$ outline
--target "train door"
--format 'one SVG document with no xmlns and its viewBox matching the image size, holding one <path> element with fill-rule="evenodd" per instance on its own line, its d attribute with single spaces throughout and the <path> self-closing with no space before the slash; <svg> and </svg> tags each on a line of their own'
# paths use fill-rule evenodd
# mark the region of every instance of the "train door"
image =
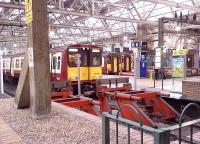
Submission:
<svg viewBox="0 0 200 144">
<path fill-rule="evenodd" d="M 107 74 L 110 74 L 112 71 L 111 63 L 112 59 L 111 55 L 107 55 L 106 57 L 106 61 L 107 63 L 106 64 Z"/>
<path fill-rule="evenodd" d="M 79 48 L 79 54 L 81 54 L 81 59 L 80 57 L 81 61 L 80 74 L 80 79 L 83 80 L 89 80 L 89 48 Z M 77 69 L 77 77 L 78 75 L 78 67 Z"/>
<path fill-rule="evenodd" d="M 54 53 L 50 54 L 50 56 L 51 62 L 50 60 L 51 64 L 50 63 L 51 78 L 53 80 L 61 80 L 62 77 L 61 72 L 61 65 L 62 53 L 60 52 L 56 53 Z"/>
<path fill-rule="evenodd" d="M 77 60 L 77 56 L 75 55 L 80 54 L 81 54 L 81 64 L 80 71 L 81 75 L 80 76 L 80 80 L 88 80 L 88 51 L 87 49 L 75 48 L 68 48 L 68 52 L 67 56 L 68 58 L 68 62 L 67 75 L 69 80 L 73 81 L 77 81 L 78 75 Z"/>
<path fill-rule="evenodd" d="M 119 71 L 119 59 L 117 55 L 113 55 L 113 73 L 118 73 Z"/>
<path fill-rule="evenodd" d="M 89 80 L 98 79 L 100 79 L 102 75 L 102 71 L 101 64 L 102 66 L 101 56 L 102 58 L 101 50 L 99 49 L 90 49 L 89 60 Z"/>
<path fill-rule="evenodd" d="M 124 69 L 124 65 L 125 67 L 124 62 L 124 55 L 121 55 L 120 58 L 121 64 L 120 71 L 122 71 L 123 73 Z"/>
<path fill-rule="evenodd" d="M 131 62 L 131 58 L 128 54 L 126 57 L 125 55 L 125 70 L 126 72 L 130 71 Z"/>
<path fill-rule="evenodd" d="M 194 66 L 194 55 L 189 55 L 188 53 L 187 58 L 187 66 L 188 70 L 189 68 L 193 68 Z"/>
<path fill-rule="evenodd" d="M 11 58 L 11 76 L 14 77 L 14 73 L 15 63 L 15 58 Z"/>
</svg>

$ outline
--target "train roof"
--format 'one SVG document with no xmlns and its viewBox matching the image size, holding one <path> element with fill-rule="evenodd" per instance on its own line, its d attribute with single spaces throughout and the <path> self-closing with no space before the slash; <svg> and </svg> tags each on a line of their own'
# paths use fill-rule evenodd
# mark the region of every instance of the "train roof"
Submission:
<svg viewBox="0 0 200 144">
<path fill-rule="evenodd" d="M 16 53 L 18 54 L 13 54 L 3 55 L 3 58 L 16 57 L 24 56 L 26 54 L 24 53 Z"/>
<path fill-rule="evenodd" d="M 70 44 L 72 45 L 64 46 L 65 47 L 51 48 L 50 51 L 53 52 L 62 52 L 69 48 L 98 48 L 102 49 L 102 46 L 96 45 L 82 44 Z"/>
</svg>

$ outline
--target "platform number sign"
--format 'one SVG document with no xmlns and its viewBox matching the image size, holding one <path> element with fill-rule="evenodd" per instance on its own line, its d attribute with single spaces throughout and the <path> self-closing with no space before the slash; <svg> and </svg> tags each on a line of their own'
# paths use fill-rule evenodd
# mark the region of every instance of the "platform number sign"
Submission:
<svg viewBox="0 0 200 144">
<path fill-rule="evenodd" d="M 31 47 L 32 48 L 28 48 L 28 57 L 29 63 L 29 67 L 33 67 L 33 48 Z"/>
<path fill-rule="evenodd" d="M 31 22 L 33 21 L 32 10 L 32 0 L 25 0 L 25 10 L 26 24 L 32 23 Z"/>
</svg>

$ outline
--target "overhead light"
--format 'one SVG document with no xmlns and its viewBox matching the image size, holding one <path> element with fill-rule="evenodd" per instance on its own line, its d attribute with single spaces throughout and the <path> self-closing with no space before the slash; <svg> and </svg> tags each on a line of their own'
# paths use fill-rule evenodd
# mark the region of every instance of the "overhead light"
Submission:
<svg viewBox="0 0 200 144">
<path fill-rule="evenodd" d="M 167 40 L 168 43 L 171 43 L 171 39 L 169 37 Z"/>
<path fill-rule="evenodd" d="M 50 31 L 49 36 L 54 36 L 55 34 L 55 32 L 54 31 Z"/>
<path fill-rule="evenodd" d="M 14 42 L 13 47 L 17 47 L 17 44 L 15 43 Z"/>
<path fill-rule="evenodd" d="M 189 38 L 188 43 L 191 43 L 193 41 L 190 39 Z"/>
<path fill-rule="evenodd" d="M 123 39 L 126 40 L 129 38 L 126 36 L 124 36 Z"/>
<path fill-rule="evenodd" d="M 178 25 L 176 28 L 176 31 L 180 31 L 181 29 L 180 25 L 179 27 Z"/>
<path fill-rule="evenodd" d="M 92 45 L 95 45 L 95 42 L 92 42 Z"/>
</svg>

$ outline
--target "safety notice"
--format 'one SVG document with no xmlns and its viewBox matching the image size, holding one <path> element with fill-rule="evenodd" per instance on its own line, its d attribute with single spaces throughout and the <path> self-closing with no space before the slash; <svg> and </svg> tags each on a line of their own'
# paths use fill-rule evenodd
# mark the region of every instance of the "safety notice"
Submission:
<svg viewBox="0 0 200 144">
<path fill-rule="evenodd" d="M 33 48 L 31 47 L 32 48 L 28 48 L 28 57 L 29 63 L 29 67 L 33 67 Z"/>
</svg>

